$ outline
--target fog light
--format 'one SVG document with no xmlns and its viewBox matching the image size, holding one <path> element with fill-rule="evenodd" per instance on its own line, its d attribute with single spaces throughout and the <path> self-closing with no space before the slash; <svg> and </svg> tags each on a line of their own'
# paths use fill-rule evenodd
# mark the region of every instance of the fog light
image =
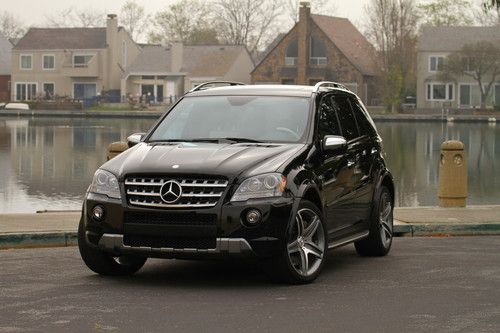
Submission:
<svg viewBox="0 0 500 333">
<path fill-rule="evenodd" d="M 98 205 L 94 207 L 92 211 L 92 216 L 95 220 L 100 221 L 103 219 L 104 215 L 104 209 L 102 206 Z"/>
<path fill-rule="evenodd" d="M 254 225 L 260 222 L 262 217 L 262 215 L 260 211 L 256 209 L 252 209 L 248 211 L 246 215 L 246 220 L 249 225 Z"/>
</svg>

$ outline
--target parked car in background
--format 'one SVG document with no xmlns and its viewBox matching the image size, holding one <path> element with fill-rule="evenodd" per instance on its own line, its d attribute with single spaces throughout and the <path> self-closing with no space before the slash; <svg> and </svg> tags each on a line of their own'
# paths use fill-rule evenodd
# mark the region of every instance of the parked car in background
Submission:
<svg viewBox="0 0 500 333">
<path fill-rule="evenodd" d="M 86 194 L 78 233 L 79 249 L 84 262 L 92 271 L 105 275 L 132 274 L 140 269 L 149 257 L 193 259 L 232 256 L 262 258 L 273 278 L 293 283 L 313 282 L 326 262 L 328 250 L 354 242 L 357 252 L 364 256 L 384 256 L 391 249 L 393 230 L 394 183 L 383 157 L 381 138 L 360 99 L 342 85 L 330 82 L 320 82 L 314 86 L 244 85 L 234 83 L 227 87 L 211 87 L 207 84 L 196 87 L 177 102 L 147 134 L 141 133 L 129 137 L 129 149 L 108 161 L 98 169 Z"/>
<path fill-rule="evenodd" d="M 30 109 L 28 104 L 26 103 L 0 103 L 0 110 L 28 110 Z"/>
</svg>

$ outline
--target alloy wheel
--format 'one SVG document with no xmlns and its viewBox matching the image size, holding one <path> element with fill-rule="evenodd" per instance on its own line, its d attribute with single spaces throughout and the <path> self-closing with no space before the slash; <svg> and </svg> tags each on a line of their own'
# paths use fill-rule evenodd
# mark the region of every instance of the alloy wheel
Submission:
<svg viewBox="0 0 500 333">
<path fill-rule="evenodd" d="M 392 239 L 393 231 L 393 223 L 392 206 L 390 196 L 386 191 L 381 197 L 380 208 L 380 214 L 379 219 L 381 239 L 384 247 L 387 248 L 390 244 Z"/>
<path fill-rule="evenodd" d="M 313 275 L 320 267 L 323 260 L 325 245 L 325 234 L 320 217 L 311 209 L 305 208 L 299 210 L 296 215 L 294 225 L 290 229 L 287 242 L 287 249 L 290 262 L 297 273 L 305 277 Z"/>
</svg>

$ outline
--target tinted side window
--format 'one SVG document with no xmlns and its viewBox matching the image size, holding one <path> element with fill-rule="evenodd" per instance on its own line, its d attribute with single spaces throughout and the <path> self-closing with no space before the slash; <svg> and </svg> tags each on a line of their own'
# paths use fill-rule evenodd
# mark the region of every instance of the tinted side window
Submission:
<svg viewBox="0 0 500 333">
<path fill-rule="evenodd" d="M 353 113 L 349 102 L 346 95 L 339 95 L 332 96 L 332 103 L 337 112 L 342 132 L 342 134 L 346 139 L 348 141 L 359 137 L 359 134 L 355 118 Z"/>
<path fill-rule="evenodd" d="M 350 102 L 357 122 L 360 133 L 362 135 L 375 136 L 376 132 L 374 128 L 366 116 L 364 111 L 362 107 L 359 103 L 355 98 L 349 97 Z"/>
<path fill-rule="evenodd" d="M 320 103 L 319 112 L 319 120 L 318 129 L 320 137 L 322 138 L 326 135 L 335 135 L 342 136 L 339 126 L 336 111 L 333 107 L 331 102 L 331 98 L 327 96 L 322 99 Z"/>
</svg>

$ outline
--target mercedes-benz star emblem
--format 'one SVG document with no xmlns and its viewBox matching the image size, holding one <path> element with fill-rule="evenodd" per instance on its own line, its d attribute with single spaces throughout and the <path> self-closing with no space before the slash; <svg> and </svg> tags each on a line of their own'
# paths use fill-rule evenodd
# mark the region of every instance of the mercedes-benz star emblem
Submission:
<svg viewBox="0 0 500 333">
<path fill-rule="evenodd" d="M 170 204 L 174 203 L 179 200 L 182 194 L 182 187 L 180 183 L 174 180 L 169 180 L 163 184 L 160 190 L 160 196 L 163 201 L 168 204 Z"/>
</svg>

